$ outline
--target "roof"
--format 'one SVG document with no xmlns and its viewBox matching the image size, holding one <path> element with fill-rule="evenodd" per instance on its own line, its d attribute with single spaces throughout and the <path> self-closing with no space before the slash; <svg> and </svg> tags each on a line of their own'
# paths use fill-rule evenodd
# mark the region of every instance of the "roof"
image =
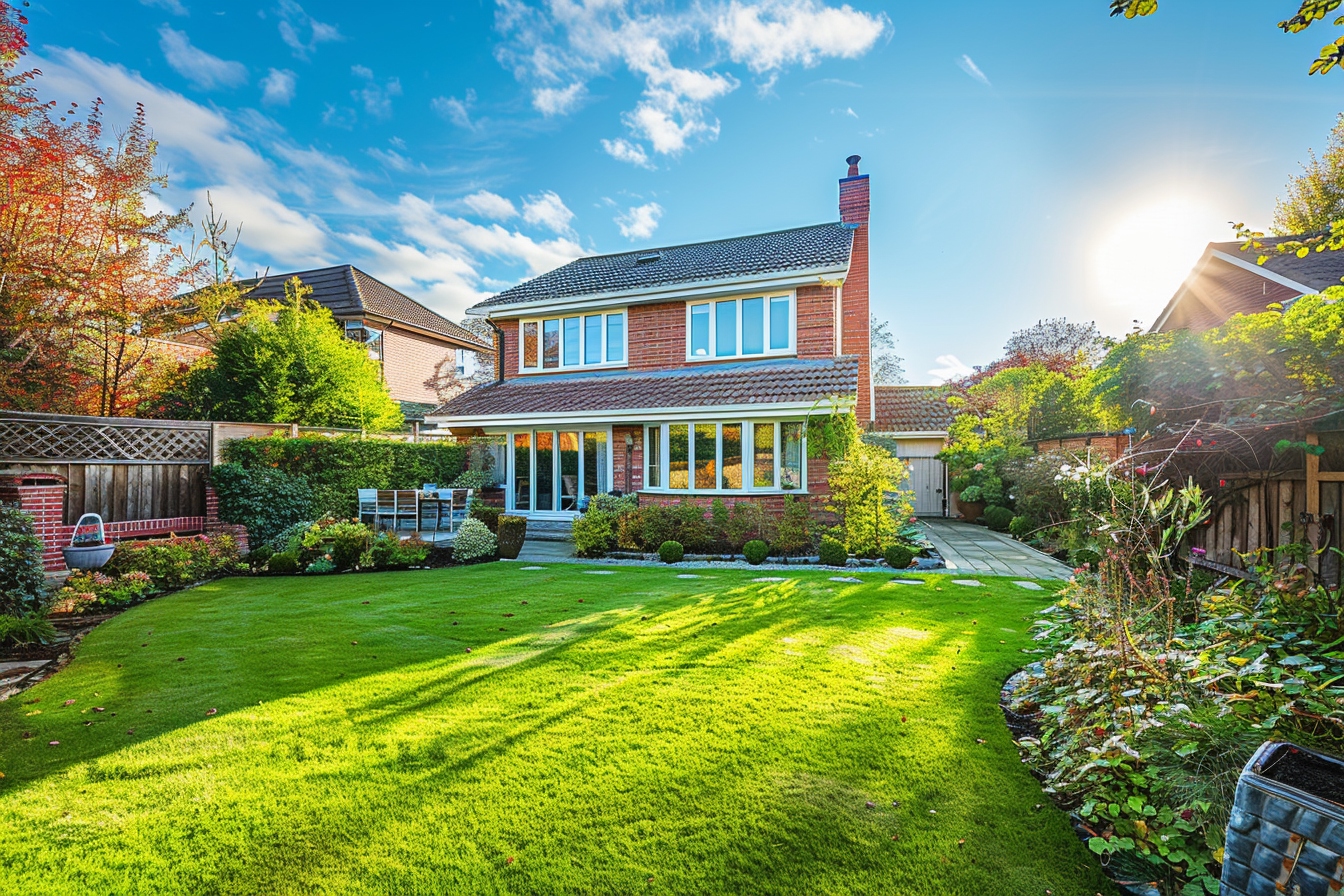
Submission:
<svg viewBox="0 0 1344 896">
<path fill-rule="evenodd" d="M 268 275 L 264 277 L 240 281 L 238 285 L 254 298 L 280 299 L 284 297 L 284 284 L 295 276 L 313 290 L 311 298 L 329 309 L 338 318 L 353 318 L 368 315 L 383 318 L 440 336 L 463 347 L 494 349 L 470 331 L 432 311 L 409 297 L 351 265 L 340 265 L 312 270 Z"/>
<path fill-rule="evenodd" d="M 606 371 L 590 373 L 516 377 L 475 387 L 457 396 L 426 416 L 464 418 L 516 415 L 624 411 L 759 404 L 764 405 L 822 401 L 833 396 L 857 394 L 859 361 L 853 356 L 819 359 L 780 359 L 650 371 Z"/>
<path fill-rule="evenodd" d="M 875 390 L 875 430 L 879 432 L 947 432 L 955 413 L 947 404 L 941 389 L 927 386 L 877 386 Z"/>
<path fill-rule="evenodd" d="M 683 284 L 730 280 L 753 275 L 820 270 L 846 270 L 849 264 L 854 230 L 837 222 L 713 241 L 605 255 L 583 257 L 518 285 L 474 306 L 470 311 L 484 311 L 547 300 L 572 299 Z"/>
<path fill-rule="evenodd" d="M 1243 241 L 1211 243 L 1209 249 L 1235 257 L 1254 265 L 1261 255 L 1268 256 L 1262 268 L 1309 288 L 1313 293 L 1331 286 L 1339 286 L 1344 275 L 1344 251 L 1311 251 L 1304 257 L 1300 258 L 1293 252 L 1281 253 L 1266 250 L 1286 241 L 1304 239 L 1300 235 L 1260 239 L 1265 248 L 1242 251 Z"/>
</svg>

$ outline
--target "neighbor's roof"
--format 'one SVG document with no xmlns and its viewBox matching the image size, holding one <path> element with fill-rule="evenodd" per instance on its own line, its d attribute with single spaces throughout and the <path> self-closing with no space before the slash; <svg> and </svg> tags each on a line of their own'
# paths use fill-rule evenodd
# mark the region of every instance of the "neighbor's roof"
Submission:
<svg viewBox="0 0 1344 896">
<path fill-rule="evenodd" d="M 581 258 L 518 285 L 474 306 L 470 311 L 486 311 L 512 305 L 653 289 L 672 285 L 730 280 L 754 275 L 819 270 L 847 270 L 854 230 L 838 222 L 700 243 Z"/>
<path fill-rule="evenodd" d="M 252 298 L 280 299 L 284 297 L 284 284 L 295 276 L 313 290 L 311 298 L 331 310 L 339 318 L 354 318 L 369 315 L 383 318 L 443 337 L 466 348 L 493 348 L 471 332 L 425 307 L 409 297 L 351 265 L 341 265 L 332 267 L 298 272 L 273 274 L 239 282 L 239 287 L 249 291 Z"/>
<path fill-rule="evenodd" d="M 947 404 L 942 392 L 938 387 L 918 386 L 877 386 L 875 390 L 875 431 L 880 432 L 947 432 L 955 413 Z"/>
<path fill-rule="evenodd" d="M 1303 238 L 1291 236 L 1259 240 L 1266 248 L 1241 251 L 1242 241 L 1211 243 L 1208 248 L 1212 251 L 1217 251 L 1255 265 L 1262 254 L 1268 258 L 1261 267 L 1304 286 L 1315 292 L 1331 286 L 1339 286 L 1344 275 L 1344 251 L 1311 251 L 1304 257 L 1299 258 L 1294 252 L 1280 253 L 1271 250 L 1281 242 Z"/>
<path fill-rule="evenodd" d="M 426 417 L 474 418 L 507 415 L 537 415 L 591 412 L 649 410 L 758 404 L 765 405 L 822 401 L 833 396 L 857 394 L 858 360 L 852 356 L 820 359 L 785 359 L 709 365 L 701 367 L 637 372 L 620 371 L 516 377 L 472 388 L 436 409 Z"/>
</svg>

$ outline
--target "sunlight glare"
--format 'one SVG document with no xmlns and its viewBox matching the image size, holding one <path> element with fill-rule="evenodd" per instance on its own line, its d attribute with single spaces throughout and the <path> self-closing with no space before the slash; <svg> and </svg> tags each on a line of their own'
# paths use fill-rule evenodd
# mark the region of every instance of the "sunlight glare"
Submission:
<svg viewBox="0 0 1344 896">
<path fill-rule="evenodd" d="M 1102 296 L 1111 303 L 1133 309 L 1136 314 L 1154 312 L 1167 302 L 1194 267 L 1208 242 L 1235 239 L 1227 222 L 1205 204 L 1186 197 L 1171 197 L 1139 205 L 1114 224 L 1094 248 L 1092 268 Z"/>
</svg>

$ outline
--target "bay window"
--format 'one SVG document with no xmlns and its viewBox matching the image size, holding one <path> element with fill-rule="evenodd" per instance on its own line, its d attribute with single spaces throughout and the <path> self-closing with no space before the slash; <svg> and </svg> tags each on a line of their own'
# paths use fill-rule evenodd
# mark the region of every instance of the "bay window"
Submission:
<svg viewBox="0 0 1344 896">
<path fill-rule="evenodd" d="M 701 360 L 790 354 L 795 351 L 792 299 L 791 295 L 779 295 L 687 303 L 687 360 Z"/>
<path fill-rule="evenodd" d="M 589 367 L 620 366 L 627 361 L 625 311 L 618 311 L 521 321 L 519 328 L 520 349 L 518 354 L 520 372 L 539 372 L 549 370 L 569 370 Z"/>
<path fill-rule="evenodd" d="M 790 491 L 805 489 L 805 424 L 798 422 L 675 423 L 647 426 L 645 436 L 645 489 L 710 492 Z"/>
</svg>

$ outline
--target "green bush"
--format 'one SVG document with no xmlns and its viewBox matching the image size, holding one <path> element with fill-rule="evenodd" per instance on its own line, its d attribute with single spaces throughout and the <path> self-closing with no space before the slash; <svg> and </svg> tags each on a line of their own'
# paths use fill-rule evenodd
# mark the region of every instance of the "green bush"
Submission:
<svg viewBox="0 0 1344 896">
<path fill-rule="evenodd" d="M 235 539 L 226 533 L 207 536 L 181 537 L 139 542 L 120 542 L 103 570 L 108 575 L 114 577 L 137 571 L 147 574 L 158 589 L 172 589 L 238 571 L 240 554 Z"/>
<path fill-rule="evenodd" d="M 473 497 L 469 503 L 469 517 L 482 522 L 491 533 L 497 535 L 498 531 L 499 519 L 504 513 L 502 509 L 488 505 L 481 498 Z"/>
<path fill-rule="evenodd" d="M 370 547 L 373 531 L 365 524 L 352 520 L 337 520 L 326 518 L 315 522 L 290 540 L 287 549 L 297 549 L 300 565 L 307 567 L 323 556 L 332 561 L 338 570 L 352 569 L 358 564 L 361 557 Z"/>
<path fill-rule="evenodd" d="M 632 494 L 619 496 L 603 493 L 591 497 L 589 505 L 589 511 L 596 510 L 617 515 L 623 514 L 638 510 L 638 501 L 637 496 Z"/>
<path fill-rule="evenodd" d="M 889 567 L 895 569 L 905 569 L 909 567 L 915 555 L 914 551 L 908 546 L 899 544 L 889 546 L 884 553 L 884 558 Z"/>
<path fill-rule="evenodd" d="M 433 547 L 416 536 L 403 540 L 395 532 L 383 532 L 373 539 L 368 550 L 360 559 L 360 566 L 386 570 L 406 569 L 410 567 L 423 565 Z"/>
<path fill-rule="evenodd" d="M 289 474 L 270 467 L 245 468 L 237 463 L 221 464 L 210 471 L 210 481 L 219 499 L 219 515 L 222 522 L 245 526 L 251 539 L 260 543 L 270 541 L 288 527 L 313 516 L 314 494 L 307 479 L 302 475 Z"/>
<path fill-rule="evenodd" d="M 304 574 L 325 574 L 337 571 L 337 566 L 333 560 L 325 556 L 317 559 L 304 570 Z"/>
<path fill-rule="evenodd" d="M 748 541 L 757 540 L 768 542 L 773 534 L 771 530 L 772 519 L 767 516 L 759 503 L 755 501 L 738 500 L 733 506 L 724 529 L 724 536 L 731 550 L 740 551 Z"/>
<path fill-rule="evenodd" d="M 499 528 L 497 536 L 499 554 L 502 559 L 516 560 L 525 542 L 527 520 L 524 516 L 504 515 L 499 518 Z"/>
<path fill-rule="evenodd" d="M 0 646 L 40 644 L 50 643 L 56 636 L 56 630 L 44 614 L 35 613 L 22 615 L 8 615 L 0 614 Z"/>
<path fill-rule="evenodd" d="M 792 556 L 809 551 L 813 544 L 812 532 L 813 524 L 807 502 L 792 495 L 785 495 L 783 513 L 777 527 L 776 537 L 773 543 L 775 550 L 786 556 Z"/>
<path fill-rule="evenodd" d="M 672 564 L 681 562 L 684 557 L 684 548 L 679 542 L 673 541 L 666 541 L 659 546 L 658 554 L 661 561 L 667 564 Z"/>
<path fill-rule="evenodd" d="M 42 608 L 47 596 L 47 590 L 42 559 L 43 544 L 36 536 L 31 517 L 14 507 L 0 504 L 0 613 L 10 617 L 26 617 Z"/>
<path fill-rule="evenodd" d="M 844 544 L 831 536 L 824 536 L 821 541 L 819 552 L 819 560 L 822 565 L 838 567 L 846 566 L 848 562 L 848 552 Z"/>
<path fill-rule="evenodd" d="M 1014 515 L 1010 509 L 999 505 L 991 505 L 985 508 L 982 518 L 987 526 L 993 531 L 1000 532 L 1008 531 Z"/>
<path fill-rule="evenodd" d="M 124 606 L 143 597 L 154 589 L 153 579 L 146 573 L 141 571 L 126 572 L 115 578 L 98 571 L 80 571 L 71 574 L 56 597 L 56 604 L 64 610 L 78 612 L 92 604 L 108 607 Z"/>
<path fill-rule="evenodd" d="M 249 565 L 255 568 L 260 568 L 265 566 L 267 562 L 276 552 L 274 548 L 268 543 L 263 543 L 249 552 L 245 559 Z"/>
<path fill-rule="evenodd" d="M 498 547 L 496 535 L 490 531 L 482 521 L 475 517 L 470 517 L 460 527 L 453 542 L 454 559 L 461 563 L 472 563 L 495 559 Z"/>
<path fill-rule="evenodd" d="M 296 553 L 286 551 L 272 555 L 267 564 L 268 571 L 275 574 L 292 574 L 298 572 L 299 568 L 298 559 Z"/>
<path fill-rule="evenodd" d="M 744 557 L 749 564 L 754 565 L 759 565 L 764 562 L 768 555 L 769 551 L 769 547 L 766 542 L 759 540 L 752 540 L 745 543 L 742 550 Z"/>
<path fill-rule="evenodd" d="M 1008 529 L 1011 534 L 1019 539 L 1024 538 L 1035 529 L 1032 519 L 1023 515 L 1012 516 Z"/>
<path fill-rule="evenodd" d="M 711 525 L 706 519 L 705 508 L 693 501 L 683 500 L 675 504 L 674 513 L 677 523 L 677 536 L 675 540 L 679 541 L 688 553 L 705 553 L 713 549 L 713 541 Z"/>
<path fill-rule="evenodd" d="M 617 535 L 616 528 L 618 519 L 615 515 L 590 506 L 587 512 L 575 518 L 572 529 L 576 553 L 582 557 L 603 557 L 616 546 Z"/>
<path fill-rule="evenodd" d="M 655 550 L 665 542 L 677 540 L 679 533 L 679 523 L 676 513 L 670 505 L 652 504 L 639 508 L 640 539 L 645 550 Z"/>
</svg>

